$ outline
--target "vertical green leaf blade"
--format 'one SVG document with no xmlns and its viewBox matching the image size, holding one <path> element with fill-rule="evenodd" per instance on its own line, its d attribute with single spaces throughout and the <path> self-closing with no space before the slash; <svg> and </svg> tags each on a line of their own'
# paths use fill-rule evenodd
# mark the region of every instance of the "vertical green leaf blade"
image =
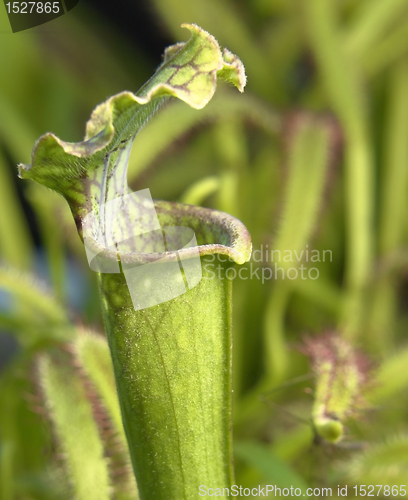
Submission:
<svg viewBox="0 0 408 500">
<path fill-rule="evenodd" d="M 126 470 L 114 483 L 115 488 L 125 492 L 127 498 L 131 498 L 135 500 L 139 498 L 136 484 L 131 465 L 127 442 L 123 426 L 118 397 L 115 382 L 112 363 L 108 345 L 104 337 L 85 331 L 80 331 L 75 343 L 77 357 L 84 372 L 89 379 L 93 386 L 108 414 L 115 434 L 115 439 L 120 448 L 118 452 Z"/>
<path fill-rule="evenodd" d="M 94 417 L 91 405 L 86 395 L 84 387 L 80 378 L 68 364 L 56 361 L 49 356 L 45 356 L 40 360 L 39 367 L 40 381 L 46 401 L 46 405 L 52 419 L 58 441 L 64 457 L 76 500 L 110 500 L 111 483 L 110 479 L 107 459 L 104 455 L 104 449 Z"/>
<path fill-rule="evenodd" d="M 288 173 L 282 210 L 281 221 L 274 243 L 274 256 L 280 269 L 278 277 L 288 268 L 293 266 L 293 262 L 289 262 L 285 260 L 286 251 L 293 255 L 302 255 L 316 224 L 323 197 L 324 190 L 332 156 L 333 142 L 333 132 L 329 123 L 306 115 L 298 117 L 292 127 L 287 164 Z M 284 335 L 284 317 L 287 305 L 292 289 L 291 281 L 280 279 L 271 292 L 267 304 L 265 319 L 265 337 L 267 370 L 273 378 L 275 383 L 279 383 L 284 379 L 287 368 L 287 352 Z"/>
</svg>

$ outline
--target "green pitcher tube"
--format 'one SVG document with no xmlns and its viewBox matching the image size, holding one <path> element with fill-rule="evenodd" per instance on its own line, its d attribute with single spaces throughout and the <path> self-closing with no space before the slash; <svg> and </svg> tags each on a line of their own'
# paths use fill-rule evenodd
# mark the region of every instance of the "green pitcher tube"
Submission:
<svg viewBox="0 0 408 500">
<path fill-rule="evenodd" d="M 231 403 L 232 390 L 231 385 L 231 303 L 232 282 L 224 273 L 236 262 L 241 264 L 249 259 L 251 250 L 250 236 L 241 222 L 229 215 L 212 210 L 175 203 L 156 202 L 155 206 L 161 225 L 190 226 L 196 234 L 201 261 L 202 277 L 199 283 L 182 295 L 163 303 L 136 311 L 123 273 L 99 273 L 103 313 L 112 357 L 125 430 L 129 445 L 141 499 L 199 499 L 199 487 L 230 487 L 233 481 Z M 129 253 L 121 256 L 121 266 L 138 264 L 139 256 Z M 189 259 L 188 249 L 179 251 L 182 263 Z"/>
</svg>

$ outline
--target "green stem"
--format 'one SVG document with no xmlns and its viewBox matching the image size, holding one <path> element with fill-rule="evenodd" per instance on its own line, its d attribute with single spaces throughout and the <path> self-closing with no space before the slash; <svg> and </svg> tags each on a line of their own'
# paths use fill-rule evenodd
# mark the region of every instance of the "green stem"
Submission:
<svg viewBox="0 0 408 500">
<path fill-rule="evenodd" d="M 9 441 L 5 441 L 0 444 L 0 488 L 1 498 L 5 500 L 11 500 L 14 498 L 13 475 L 14 448 L 12 443 Z"/>
<path fill-rule="evenodd" d="M 380 221 L 380 238 L 379 245 L 381 254 L 386 254 L 395 250 L 399 247 L 404 226 L 404 216 L 408 182 L 408 172 L 406 167 L 408 160 L 408 148 L 407 144 L 408 126 L 408 63 L 404 60 L 396 66 L 391 75 L 389 89 L 389 104 L 388 117 L 385 130 L 386 138 L 385 148 L 386 154 L 384 165 L 382 171 L 381 195 L 382 207 Z"/>
<path fill-rule="evenodd" d="M 324 0 L 311 0 L 305 3 L 310 39 L 323 80 L 332 106 L 337 114 L 343 128 L 345 137 L 345 160 L 347 223 L 346 276 L 347 291 L 345 299 L 342 325 L 347 335 L 355 336 L 361 326 L 363 309 L 362 298 L 362 290 L 366 286 L 372 263 L 373 245 L 373 205 L 372 201 L 373 179 L 373 168 L 372 153 L 369 140 L 367 112 L 364 106 L 364 96 L 352 56 L 347 54 L 339 34 L 334 3 Z"/>
<path fill-rule="evenodd" d="M 408 65 L 406 61 L 396 64 L 390 73 L 388 94 L 389 100 L 387 118 L 385 122 L 385 157 L 381 172 L 380 193 L 381 208 L 379 220 L 379 239 L 378 243 L 380 255 L 384 260 L 388 259 L 392 261 L 393 255 L 403 244 L 403 239 L 405 206 L 408 189 L 408 174 L 406 166 L 408 162 L 408 148 L 406 138 L 408 134 Z M 370 336 L 374 345 L 383 353 L 387 352 L 391 347 L 396 330 L 396 325 L 395 321 L 398 301 L 397 300 L 396 277 L 392 271 L 388 270 L 385 274 L 379 276 L 374 286 L 369 327 Z"/>
<path fill-rule="evenodd" d="M 291 285 L 284 281 L 279 281 L 273 289 L 267 304 L 265 319 L 265 348 L 266 353 L 265 357 L 267 372 L 273 385 L 277 385 L 283 381 L 287 373 L 288 361 L 288 353 L 285 338 L 285 326 L 284 324 L 285 314 L 291 293 Z"/>
</svg>

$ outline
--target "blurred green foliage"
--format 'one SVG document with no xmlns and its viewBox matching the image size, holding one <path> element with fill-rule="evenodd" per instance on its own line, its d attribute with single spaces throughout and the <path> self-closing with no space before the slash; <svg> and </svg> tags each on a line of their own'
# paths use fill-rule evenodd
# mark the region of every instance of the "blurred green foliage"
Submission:
<svg viewBox="0 0 408 500">
<path fill-rule="evenodd" d="M 408 0 L 234 0 L 152 0 L 151 9 L 160 26 L 176 41 L 185 39 L 180 23 L 195 22 L 243 59 L 249 80 L 245 95 L 235 96 L 225 84 L 206 108 L 199 112 L 180 102 L 172 102 L 139 134 L 130 160 L 129 183 L 135 190 L 148 187 L 155 198 L 184 201 L 224 210 L 241 219 L 253 235 L 254 250 L 262 250 L 263 262 L 252 261 L 247 267 L 275 268 L 265 257 L 265 250 L 316 251 L 331 251 L 332 259 L 289 263 L 291 267 L 317 267 L 319 279 L 263 279 L 261 270 L 249 280 L 234 279 L 234 433 L 236 444 L 236 483 L 246 486 L 265 484 L 332 487 L 335 497 L 338 484 L 404 484 L 408 452 L 408 376 L 407 309 L 408 219 L 406 215 L 408 182 Z M 49 130 L 67 141 L 79 141 L 92 107 L 117 91 L 138 89 L 159 61 L 150 61 L 141 49 L 131 51 L 125 38 L 100 22 L 92 11 L 78 7 L 48 26 L 13 35 L 0 32 L 0 327 L 16 338 L 20 347 L 0 376 L 0 499 L 5 500 L 72 498 L 72 476 L 77 468 L 99 468 L 112 498 L 134 498 L 134 488 L 127 474 L 128 459 L 113 392 L 94 359 L 85 358 L 83 325 L 102 331 L 95 281 L 64 200 L 34 183 L 17 181 L 15 164 L 28 161 L 36 137 Z M 344 440 L 334 446 L 318 436 L 312 426 L 313 390 L 312 365 L 299 348 L 305 333 L 316 337 L 328 330 L 334 331 L 371 360 L 370 379 L 361 396 L 364 409 L 348 408 Z M 56 389 L 44 383 L 52 369 L 70 383 L 60 405 L 80 409 L 86 440 L 61 441 L 59 428 L 75 423 L 47 403 Z M 98 428 L 109 461 L 76 463 L 84 449 L 101 456 Z M 93 401 L 105 416 L 93 423 L 92 409 L 84 399 L 84 380 L 92 386 Z M 8 27 L 5 12 L 0 9 L 0 31 Z M 76 369 L 66 362 L 74 356 Z M 109 378 L 109 366 L 102 371 Z"/>
</svg>

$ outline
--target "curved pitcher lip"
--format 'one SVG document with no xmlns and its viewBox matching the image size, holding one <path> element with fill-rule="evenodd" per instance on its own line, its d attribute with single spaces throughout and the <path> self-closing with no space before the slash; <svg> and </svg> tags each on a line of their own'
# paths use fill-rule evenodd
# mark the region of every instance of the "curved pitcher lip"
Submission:
<svg viewBox="0 0 408 500">
<path fill-rule="evenodd" d="M 250 259 L 252 248 L 251 238 L 248 230 L 240 220 L 226 213 L 217 210 L 175 202 L 171 202 L 159 200 L 154 200 L 154 204 L 159 220 L 170 216 L 172 224 L 164 224 L 162 225 L 187 227 L 193 230 L 195 234 L 204 232 L 216 241 L 212 243 L 202 244 L 180 249 L 175 251 L 146 253 L 114 251 L 102 247 L 95 239 L 90 237 L 84 238 L 84 242 L 91 251 L 104 259 L 117 261 L 129 265 L 133 264 L 139 265 L 160 260 L 164 262 L 174 261 L 180 258 L 193 258 L 197 256 L 197 249 L 200 256 L 214 255 L 218 254 L 227 256 L 232 261 L 238 264 L 243 264 Z M 189 224 L 184 220 L 188 219 Z"/>
</svg>

